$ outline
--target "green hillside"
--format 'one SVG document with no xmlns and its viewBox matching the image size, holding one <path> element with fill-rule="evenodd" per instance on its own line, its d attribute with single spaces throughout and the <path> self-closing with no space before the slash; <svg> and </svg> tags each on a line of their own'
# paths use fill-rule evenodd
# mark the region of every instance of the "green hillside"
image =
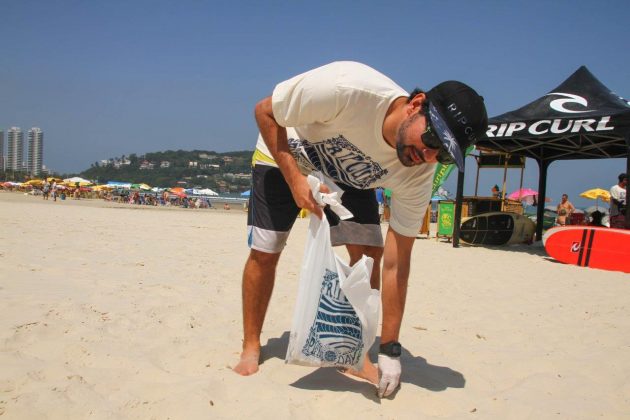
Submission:
<svg viewBox="0 0 630 420">
<path fill-rule="evenodd" d="M 93 163 L 90 168 L 80 173 L 79 176 L 101 183 L 112 181 L 139 183 L 145 183 L 151 186 L 166 187 L 180 186 L 187 188 L 197 187 L 208 188 L 221 192 L 241 192 L 249 189 L 251 179 L 250 172 L 252 151 L 240 151 L 220 153 L 200 150 L 187 151 L 181 150 L 173 151 L 168 151 L 148 153 L 140 156 L 134 154 L 112 158 L 105 161 Z"/>
</svg>

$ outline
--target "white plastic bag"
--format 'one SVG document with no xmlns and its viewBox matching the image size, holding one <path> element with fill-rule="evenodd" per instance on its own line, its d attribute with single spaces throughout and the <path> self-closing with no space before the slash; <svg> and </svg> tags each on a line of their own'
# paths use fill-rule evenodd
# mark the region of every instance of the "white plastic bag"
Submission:
<svg viewBox="0 0 630 420">
<path fill-rule="evenodd" d="M 330 239 L 330 227 L 325 216 L 322 220 L 311 214 L 306 250 L 301 272 L 296 305 L 286 358 L 287 363 L 311 366 L 337 366 L 361 368 L 366 354 L 375 340 L 380 306 L 380 291 L 370 288 L 370 279 L 373 263 L 372 258 L 365 256 L 351 268 L 334 254 Z M 308 177 L 312 189 L 317 195 L 316 199 L 325 202 L 335 201 L 336 193 L 319 195 L 319 182 Z M 337 208 L 341 214 L 348 211 L 338 203 L 332 203 L 331 209 Z"/>
</svg>

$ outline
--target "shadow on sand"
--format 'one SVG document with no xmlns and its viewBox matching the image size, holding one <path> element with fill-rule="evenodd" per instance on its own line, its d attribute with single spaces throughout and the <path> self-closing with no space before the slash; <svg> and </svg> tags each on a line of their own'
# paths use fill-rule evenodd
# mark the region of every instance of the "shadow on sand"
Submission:
<svg viewBox="0 0 630 420">
<path fill-rule="evenodd" d="M 462 374 L 447 367 L 429 364 L 427 360 L 419 356 L 415 356 L 403 348 L 401 359 L 403 370 L 401 381 L 401 387 L 410 384 L 432 391 L 442 391 L 448 388 L 464 388 L 466 381 Z M 371 400 L 378 401 L 374 385 L 363 380 L 350 377 L 341 373 L 335 368 L 318 368 L 290 385 L 294 387 L 309 390 L 324 390 L 359 393 Z M 289 332 L 285 331 L 279 338 L 270 338 L 261 350 L 261 363 L 273 358 L 284 359 L 288 345 L 289 337 Z M 378 357 L 378 344 L 381 338 L 378 337 L 368 353 L 370 359 L 374 364 Z"/>
</svg>

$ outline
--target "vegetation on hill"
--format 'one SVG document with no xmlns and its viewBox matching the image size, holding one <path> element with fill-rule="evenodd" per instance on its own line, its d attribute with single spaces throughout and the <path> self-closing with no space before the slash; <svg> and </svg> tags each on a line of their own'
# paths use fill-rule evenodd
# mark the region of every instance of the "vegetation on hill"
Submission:
<svg viewBox="0 0 630 420">
<path fill-rule="evenodd" d="M 181 150 L 147 153 L 140 156 L 132 154 L 93 163 L 90 168 L 80 173 L 79 176 L 100 183 L 106 183 L 110 181 L 141 183 L 159 187 L 210 188 L 219 192 L 241 192 L 249 189 L 251 180 L 250 170 L 253 151 L 240 151 L 220 153 L 200 150 L 186 151 Z"/>
</svg>

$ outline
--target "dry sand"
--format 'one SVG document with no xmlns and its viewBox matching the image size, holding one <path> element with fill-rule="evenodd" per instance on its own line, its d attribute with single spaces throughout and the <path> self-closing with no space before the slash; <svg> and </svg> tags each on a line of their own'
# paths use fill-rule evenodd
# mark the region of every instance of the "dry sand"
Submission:
<svg viewBox="0 0 630 420">
<path fill-rule="evenodd" d="M 348 378 L 331 369 L 316 369 L 283 364 L 308 220 L 298 220 L 278 270 L 277 282 L 263 333 L 264 361 L 258 374 L 244 379 L 229 369 L 237 361 L 241 342 L 240 286 L 242 266 L 247 254 L 244 211 L 161 209 L 113 204 L 92 200 L 54 202 L 16 193 L 0 192 L 0 418 L 5 419 L 66 419 L 349 418 L 417 419 L 421 418 L 560 419 L 630 418 L 630 275 L 559 264 L 548 258 L 540 244 L 495 249 L 467 247 L 454 248 L 448 243 L 431 239 L 416 240 L 405 318 L 400 338 L 404 346 L 402 386 L 393 399 L 377 400 L 373 385 Z"/>
</svg>

